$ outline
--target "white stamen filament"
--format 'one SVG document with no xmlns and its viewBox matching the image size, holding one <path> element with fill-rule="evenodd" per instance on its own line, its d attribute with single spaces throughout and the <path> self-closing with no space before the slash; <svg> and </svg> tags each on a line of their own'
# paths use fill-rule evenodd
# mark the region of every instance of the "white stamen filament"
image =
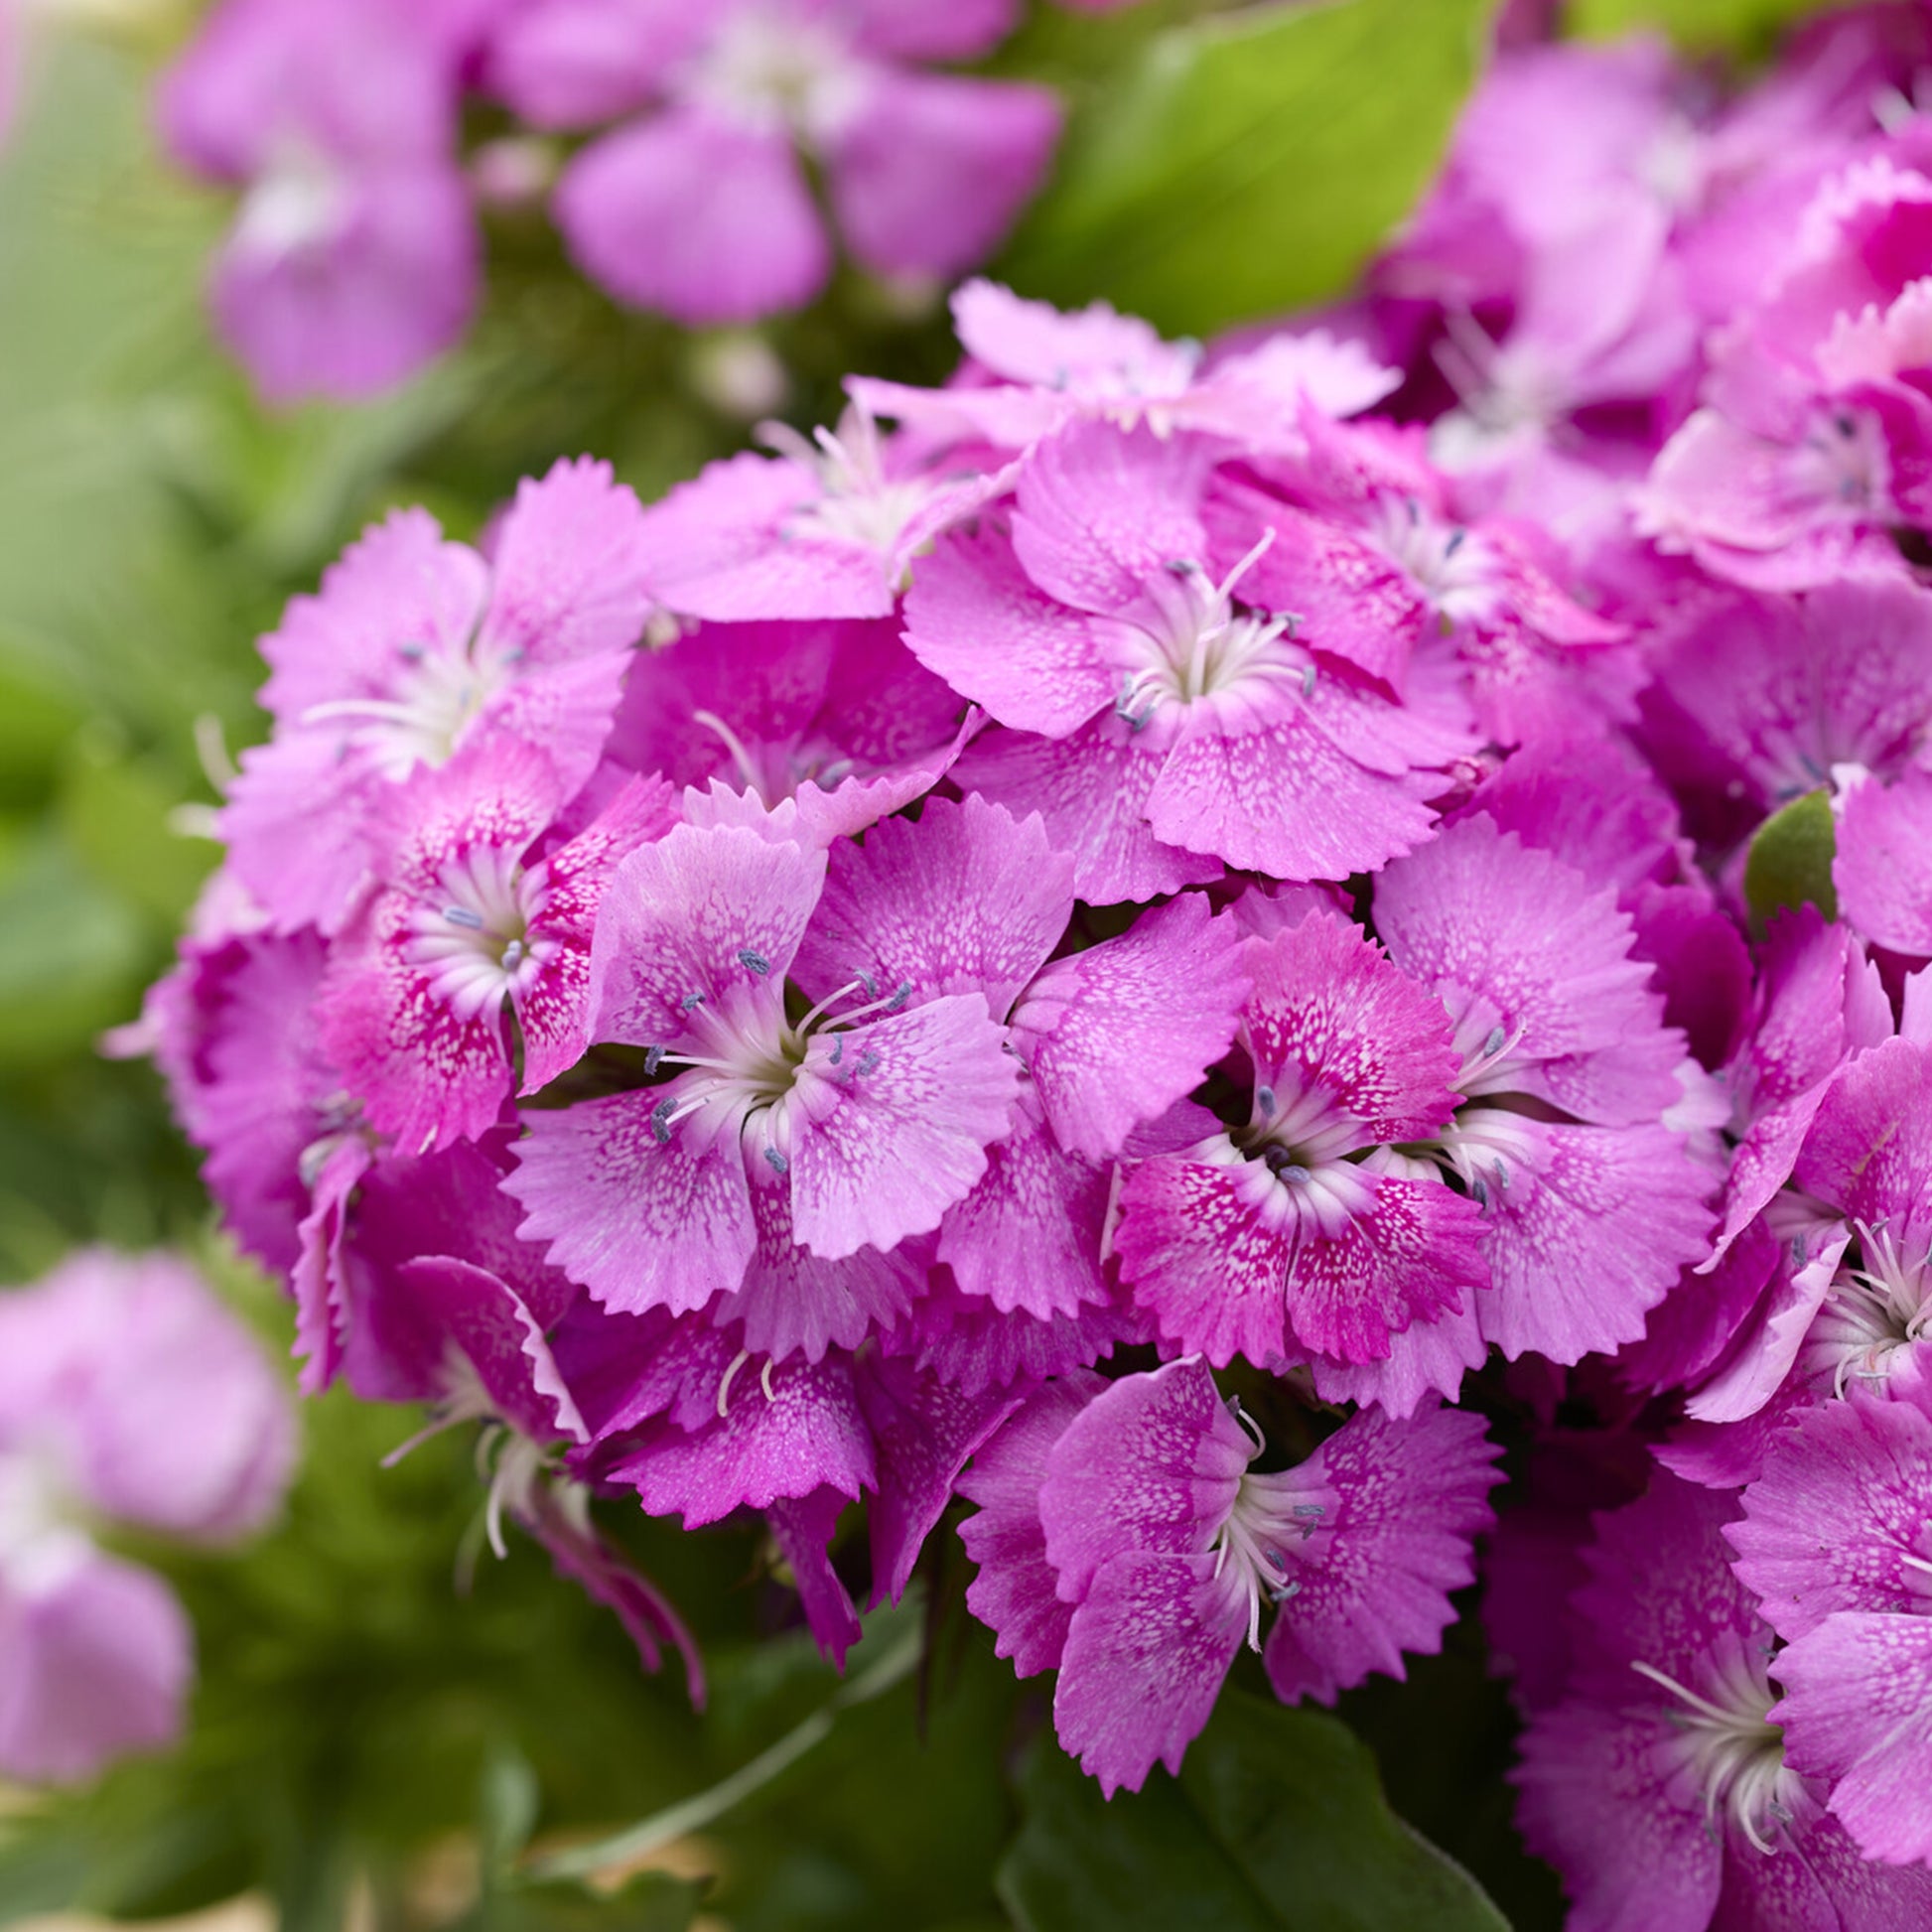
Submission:
<svg viewBox="0 0 1932 1932">
<path fill-rule="evenodd" d="M 1715 1696 L 1703 1695 L 1645 1661 L 1632 1659 L 1631 1669 L 1677 1701 L 1666 1715 L 1681 1734 L 1682 1755 L 1702 1787 L 1706 1828 L 1717 1838 L 1721 1812 L 1761 1855 L 1776 1853 L 1775 1832 L 1792 1815 L 1786 1797 L 1781 1728 L 1765 1721 L 1774 1700 L 1760 1658 L 1751 1658 L 1740 1643 L 1713 1656 Z"/>
</svg>

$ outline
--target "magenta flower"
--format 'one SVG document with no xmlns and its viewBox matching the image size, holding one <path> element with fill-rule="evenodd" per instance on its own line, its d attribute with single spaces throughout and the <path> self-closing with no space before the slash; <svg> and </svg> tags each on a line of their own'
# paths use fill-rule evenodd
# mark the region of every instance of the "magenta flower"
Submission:
<svg viewBox="0 0 1932 1932">
<path fill-rule="evenodd" d="M 1027 810 L 1035 790 L 1057 790 L 1062 802 L 1046 824 L 1084 860 L 1076 885 L 1095 900 L 1166 891 L 1199 876 L 1182 855 L 1198 853 L 1285 879 L 1342 878 L 1418 843 L 1431 823 L 1425 800 L 1443 782 L 1428 770 L 1461 749 L 1460 737 L 1323 670 L 1294 635 L 1292 621 L 1238 595 L 1251 556 L 1217 583 L 1203 566 L 1209 546 L 1199 507 L 1213 454 L 1203 442 L 1081 422 L 1035 449 L 1021 477 L 1010 535 L 952 536 L 919 567 L 906 606 L 906 642 L 918 658 L 1005 726 L 1048 741 L 1019 798 L 999 751 L 966 760 L 960 779 Z"/>
<path fill-rule="evenodd" d="M 1232 557 L 1265 530 L 1273 539 L 1252 567 L 1249 591 L 1267 606 L 1297 612 L 1308 642 L 1402 697 L 1412 686 L 1411 663 L 1419 651 L 1439 654 L 1448 637 L 1485 737 L 1503 746 L 1572 726 L 1587 708 L 1614 710 L 1634 678 L 1621 653 L 1604 653 L 1626 635 L 1623 626 L 1584 610 L 1551 579 L 1556 547 L 1532 526 L 1496 517 L 1466 518 L 1458 514 L 1448 483 L 1424 458 L 1418 438 L 1377 422 L 1347 427 L 1329 421 L 1311 408 L 1303 413 L 1305 451 L 1299 460 L 1258 465 L 1222 486 L 1214 520 L 1221 550 Z"/>
<path fill-rule="evenodd" d="M 340 927 L 368 869 L 373 814 L 379 800 L 421 765 L 441 765 L 469 742 L 520 740 L 534 746 L 553 765 L 562 798 L 575 792 L 596 765 L 629 655 L 650 607 L 640 573 L 638 504 L 601 463 L 558 464 L 541 483 L 524 483 L 496 532 L 489 560 L 445 539 L 425 511 L 400 511 L 364 535 L 325 576 L 320 596 L 295 599 L 262 649 L 273 670 L 261 696 L 277 723 L 271 743 L 246 754 L 221 824 L 237 875 L 281 926 Z"/>
<path fill-rule="evenodd" d="M 1932 1873 L 1892 1871 L 1866 1863 L 1822 1803 L 1823 1785 L 1805 1775 L 1766 1671 L 1782 1675 L 1788 1651 L 1773 1657 L 1765 1621 L 1730 1568 L 1721 1532 L 1735 1533 L 1736 1498 L 1696 1489 L 1659 1472 L 1641 1500 L 1596 1519 L 1595 1544 L 1585 1553 L 1590 1579 L 1573 1595 L 1567 1616 L 1573 1658 L 1564 1697 L 1552 1707 L 1532 1714 L 1523 1746 L 1521 1821 L 1529 1845 L 1558 1866 L 1574 1901 L 1572 1932 L 1706 1932 L 1707 1927 L 1829 1925 L 1880 1929 L 1916 1923 L 1932 1908 Z"/>
<path fill-rule="evenodd" d="M 1296 1468 L 1262 1475 L 1248 1469 L 1263 1446 L 1237 1405 L 1225 1404 L 1197 1356 L 1108 1385 L 1086 1376 L 1042 1389 L 979 1457 L 960 1489 L 982 1507 L 961 1531 L 981 1573 L 967 1596 L 1023 1675 L 1057 1665 L 1054 1717 L 1060 1740 L 1107 1792 L 1139 1789 L 1156 1760 L 1176 1772 L 1243 1641 L 1263 1652 L 1272 1685 L 1286 1702 L 1308 1695 L 1325 1703 L 1377 1669 L 1401 1677 L 1403 1652 L 1435 1650 L 1453 1615 L 1448 1593 L 1472 1579 L 1472 1538 L 1488 1523 L 1493 1451 L 1476 1417 L 1433 1409 L 1404 1424 L 1371 1410 L 1354 1416 Z M 1264 1651 L 1260 1634 L 1264 1601 L 1280 1605 Z"/>
<path fill-rule="evenodd" d="M 1888 573 L 1899 568 L 1890 530 L 1932 524 L 1932 403 L 1924 389 L 1932 367 L 1932 278 L 1924 274 L 1932 239 L 1932 178 L 1881 157 L 1860 161 L 1826 184 L 1803 213 L 1795 246 L 1764 300 L 1733 324 L 1717 354 L 1705 401 L 1662 452 L 1639 503 L 1639 528 L 1666 548 L 1688 552 L 1714 574 L 1769 591 L 1807 589 L 1849 574 Z"/>
<path fill-rule="evenodd" d="M 1024 451 L 1078 420 L 1102 420 L 1128 431 L 1144 424 L 1163 439 L 1178 431 L 1211 435 L 1270 452 L 1300 451 L 1307 408 L 1341 418 L 1374 406 L 1399 380 L 1354 344 L 1319 330 L 1272 335 L 1254 347 L 1228 350 L 1204 365 L 1199 345 L 1165 342 L 1151 326 L 1102 302 L 1065 314 L 979 277 L 955 290 L 950 309 L 967 360 L 953 383 L 937 392 L 859 375 L 846 384 L 857 405 L 941 442 Z"/>
<path fill-rule="evenodd" d="M 153 1573 L 97 1549 L 92 1529 L 113 1522 L 208 1545 L 231 1542 L 259 1530 L 277 1508 L 294 1459 L 294 1428 L 284 1389 L 249 1333 L 186 1264 L 164 1255 L 131 1258 L 93 1249 L 77 1253 L 35 1287 L 0 1295 L 0 1768 L 16 1779 L 63 1782 L 88 1778 L 123 1752 L 166 1745 L 178 1733 L 193 1666 L 191 1630 L 169 1587 Z"/>
<path fill-rule="evenodd" d="M 1482 1335 L 1513 1357 L 1531 1348 L 1564 1364 L 1633 1339 L 1685 1267 L 1707 1258 L 1716 1175 L 1698 1164 L 1671 1118 L 1689 1089 L 1704 1083 L 1681 1035 L 1666 1028 L 1647 964 L 1631 957 L 1632 931 L 1614 894 L 1476 813 L 1449 827 L 1419 852 L 1390 866 L 1375 885 L 1374 919 L 1395 966 L 1435 993 L 1447 1009 L 1461 1063 L 1452 1084 L 1466 1098 L 1433 1150 L 1481 1211 L 1491 1290 L 1473 1301 Z"/>
<path fill-rule="evenodd" d="M 1444 1008 L 1339 916 L 1317 909 L 1270 939 L 1250 939 L 1242 955 L 1254 989 L 1242 1010 L 1240 1035 L 1250 1096 L 1246 1121 L 1136 1167 L 1121 1191 L 1122 1217 L 1115 1239 L 1125 1277 L 1170 1343 L 1223 1366 L 1237 1354 L 1273 1369 L 1315 1355 L 1348 1364 L 1388 1357 L 1392 1335 L 1436 1314 L 1458 1311 L 1486 1277 L 1479 1257 L 1477 1208 L 1428 1173 L 1418 1179 L 1387 1148 L 1439 1135 L 1454 1113 L 1456 1060 Z"/>
<path fill-rule="evenodd" d="M 971 59 L 989 51 L 1011 25 L 1010 2 L 825 5 L 819 0 L 727 0 L 700 10 L 653 0 L 542 0 L 513 12 L 493 42 L 491 81 L 525 118 L 542 127 L 591 127 L 647 109 L 580 151 L 557 188 L 556 216 L 579 263 L 621 299 L 694 325 L 750 320 L 811 300 L 829 277 L 833 253 L 800 157 L 822 170 L 838 230 L 859 263 L 885 275 L 952 276 L 991 252 L 1038 182 L 1059 130 L 1058 103 L 1039 87 L 926 71 L 914 63 Z"/>
<path fill-rule="evenodd" d="M 394 843 L 375 863 L 381 886 L 364 901 L 335 946 L 316 1004 L 322 1048 L 361 1099 L 368 1125 L 416 1154 L 482 1135 L 493 1124 L 512 1090 L 531 1095 L 573 1066 L 589 1043 L 591 940 L 599 901 L 612 870 L 635 847 L 669 829 L 672 813 L 664 782 L 632 778 L 588 827 L 570 837 L 555 828 L 562 792 L 550 761 L 525 742 L 480 740 L 439 768 L 423 771 L 383 803 L 380 821 Z"/>
<path fill-rule="evenodd" d="M 592 953 L 593 1037 L 644 1046 L 647 1071 L 677 1068 L 670 1082 L 532 1117 L 510 1187 L 528 1210 L 524 1236 L 550 1242 L 550 1258 L 616 1311 L 697 1311 L 717 1295 L 748 1295 L 759 1349 L 857 1343 L 871 1321 L 905 1306 L 904 1268 L 890 1255 L 906 1236 L 928 1233 L 985 1173 L 987 1145 L 1004 1137 L 1019 1070 L 990 1012 L 986 990 L 939 991 L 935 960 L 895 955 L 886 981 L 850 961 L 794 1018 L 784 991 L 826 887 L 826 856 L 748 825 L 683 826 L 626 859 L 608 888 Z"/>
<path fill-rule="evenodd" d="M 747 453 L 716 463 L 645 511 L 642 536 L 654 591 L 668 608 L 686 617 L 734 622 L 891 617 L 917 558 L 947 529 L 967 520 L 1013 484 L 1013 468 L 934 458 L 902 438 L 883 437 L 862 403 L 853 405 L 835 432 L 821 428 L 810 443 L 782 424 L 763 427 L 773 456 Z"/>
<path fill-rule="evenodd" d="M 1762 1595 L 1764 1615 L 1785 1643 L 1773 1666 L 1786 1695 L 1775 1711 L 1792 1765 L 1831 1784 L 1829 1807 L 1866 1857 L 1894 1865 L 1932 1863 L 1932 1827 L 1922 1795 L 1932 1752 L 1932 1618 L 1926 1616 L 1932 1525 L 1932 1428 L 1921 1383 L 1910 1400 L 1875 1403 L 1858 1399 L 1814 1409 L 1773 1444 L 1762 1477 L 1744 1492 L 1745 1518 L 1726 1532 L 1738 1551 L 1738 1577 Z M 1932 1875 L 1920 1869 L 1908 1875 L 1932 1892 Z"/>
<path fill-rule="evenodd" d="M 353 400 L 390 387 L 456 344 L 476 303 L 479 275 L 477 226 L 456 153 L 461 45 L 452 8 L 431 4 L 399 11 L 380 0 L 336 0 L 321 9 L 300 0 L 226 0 L 164 82 L 160 116 L 169 148 L 199 173 L 245 190 L 239 212 L 212 266 L 210 298 L 218 330 L 272 403 L 318 396 Z"/>
<path fill-rule="evenodd" d="M 762 815 L 795 801 L 800 841 L 824 843 L 859 832 L 925 793 L 947 770 L 965 739 L 959 698 L 904 650 L 895 622 L 849 621 L 705 624 L 662 649 L 635 654 L 606 752 L 607 760 L 689 787 L 732 787 Z M 695 821 L 718 803 L 701 792 L 686 795 L 685 814 Z"/>
</svg>

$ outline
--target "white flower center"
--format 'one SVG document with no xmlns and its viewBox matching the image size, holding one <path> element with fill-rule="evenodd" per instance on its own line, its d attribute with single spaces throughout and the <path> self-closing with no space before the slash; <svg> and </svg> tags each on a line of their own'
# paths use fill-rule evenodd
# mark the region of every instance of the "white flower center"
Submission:
<svg viewBox="0 0 1932 1932">
<path fill-rule="evenodd" d="M 429 976 L 433 993 L 466 1020 L 500 1009 L 505 1000 L 523 996 L 561 947 L 557 940 L 532 932 L 547 899 L 546 869 L 541 863 L 526 870 L 512 853 L 485 847 L 446 866 L 438 876 L 439 896 L 416 909 L 405 957 Z"/>
<path fill-rule="evenodd" d="M 1133 732 L 1143 732 L 1164 707 L 1182 707 L 1218 700 L 1238 711 L 1240 697 L 1266 682 L 1286 682 L 1311 691 L 1315 671 L 1311 657 L 1291 640 L 1295 619 L 1237 608 L 1231 596 L 1235 585 L 1272 539 L 1272 531 L 1217 586 L 1193 560 L 1178 560 L 1145 583 L 1140 601 L 1115 618 L 1093 620 L 1093 627 L 1102 647 L 1124 674 L 1115 709 Z"/>
<path fill-rule="evenodd" d="M 1448 624 L 1482 620 L 1492 613 L 1499 599 L 1494 583 L 1498 563 L 1492 548 L 1480 535 L 1429 513 L 1414 496 L 1383 496 L 1377 499 L 1370 540 L 1407 577 L 1428 604 Z"/>
<path fill-rule="evenodd" d="M 783 533 L 788 539 L 818 535 L 874 552 L 884 559 L 892 557 L 906 526 L 930 498 L 934 484 L 926 477 L 889 478 L 878 428 L 869 413 L 856 406 L 845 411 L 836 432 L 820 426 L 809 441 L 785 423 L 770 422 L 759 426 L 759 441 L 816 476 L 822 494 L 798 507 L 786 520 Z"/>
<path fill-rule="evenodd" d="M 10 1590 L 27 1597 L 49 1594 L 61 1587 L 85 1561 L 92 1544 L 73 1519 L 78 1513 L 62 1479 L 58 1457 L 51 1449 L 19 1445 L 0 1452 L 0 1573 Z"/>
<path fill-rule="evenodd" d="M 760 131 L 784 130 L 808 146 L 836 134 L 863 102 L 866 72 L 846 43 L 823 23 L 786 17 L 782 11 L 750 6 L 733 11 L 690 71 L 684 91 L 741 126 Z"/>
<path fill-rule="evenodd" d="M 1932 1327 L 1932 1254 L 1921 1253 L 1911 1260 L 1902 1255 L 1888 1226 L 1859 1224 L 1860 1266 L 1841 1266 L 1806 1338 L 1805 1371 L 1821 1377 L 1829 1375 L 1836 1393 L 1842 1397 L 1849 1381 L 1882 1383 L 1888 1378 L 1898 1351 L 1921 1341 Z"/>
<path fill-rule="evenodd" d="M 1695 1690 L 1644 1661 L 1633 1661 L 1631 1669 L 1672 1697 L 1665 1714 L 1678 1734 L 1667 1748 L 1676 1765 L 1689 1776 L 1700 1794 L 1707 1827 L 1715 1836 L 1722 1827 L 1733 1827 L 1758 1853 L 1775 1853 L 1777 1832 L 1791 1818 L 1797 1780 L 1784 1766 L 1780 1729 L 1765 1717 L 1776 1700 L 1766 1678 L 1764 1654 L 1730 1635 L 1710 1656 L 1704 1691 Z"/>
<path fill-rule="evenodd" d="M 336 239 L 348 219 L 349 198 L 345 182 L 325 154 L 312 143 L 291 133 L 278 141 L 241 203 L 233 233 L 233 244 L 237 252 L 273 263 L 321 248 Z"/>
<path fill-rule="evenodd" d="M 511 675 L 520 653 L 510 652 L 487 657 L 472 641 L 451 650 L 407 640 L 396 647 L 400 665 L 389 686 L 389 695 L 370 695 L 335 700 L 309 707 L 300 720 L 305 727 L 339 721 L 345 727 L 344 749 L 357 751 L 384 778 L 401 782 L 420 764 L 439 766 L 452 757 L 470 727 Z"/>
<path fill-rule="evenodd" d="M 749 1156 L 780 1174 L 788 1173 L 793 1139 L 792 1099 L 799 1075 L 816 1042 L 829 1039 L 829 1051 L 815 1055 L 818 1070 L 838 1085 L 867 1078 L 879 1064 L 879 1049 L 847 1037 L 844 1030 L 865 1019 L 900 1010 L 913 994 L 910 981 L 885 992 L 864 973 L 809 1009 L 795 1024 L 786 1019 L 782 981 L 770 978 L 771 964 L 749 948 L 739 955 L 750 979 L 713 998 L 695 990 L 685 1001 L 685 1035 L 671 1045 L 647 1048 L 646 1071 L 672 1065 L 686 1069 L 665 1086 L 650 1119 L 653 1133 L 662 1144 L 687 1120 L 702 1146 L 736 1133 Z"/>
<path fill-rule="evenodd" d="M 1333 1529 L 1338 1499 L 1329 1485 L 1310 1480 L 1300 1469 L 1267 1474 L 1243 1473 L 1231 1511 L 1212 1545 L 1216 1560 L 1214 1575 L 1231 1599 L 1244 1603 L 1250 1649 L 1259 1649 L 1263 1599 L 1283 1605 L 1302 1588 L 1295 1573 L 1311 1538 Z M 1229 1403 L 1234 1416 L 1252 1438 L 1258 1455 L 1265 1445 L 1258 1429 L 1236 1403 Z"/>
</svg>

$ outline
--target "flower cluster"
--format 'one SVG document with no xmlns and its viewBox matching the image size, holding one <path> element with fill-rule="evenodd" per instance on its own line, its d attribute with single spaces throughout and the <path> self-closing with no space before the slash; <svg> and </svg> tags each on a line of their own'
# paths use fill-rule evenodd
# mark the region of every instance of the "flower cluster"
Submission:
<svg viewBox="0 0 1932 1932">
<path fill-rule="evenodd" d="M 294 1422 L 282 1381 L 250 1334 L 187 1264 L 169 1255 L 118 1256 L 106 1250 L 79 1251 L 37 1285 L 0 1295 L 0 1772 L 12 1779 L 63 1782 L 86 1778 L 118 1754 L 168 1743 L 179 1731 L 193 1667 L 193 1633 L 172 1589 L 152 1571 L 99 1548 L 98 1531 L 123 1526 L 190 1543 L 220 1546 L 255 1532 L 277 1511 L 294 1455 Z"/>
<path fill-rule="evenodd" d="M 751 321 L 812 300 L 831 276 L 834 243 L 806 171 L 821 177 L 838 240 L 861 267 L 897 279 L 948 279 L 988 257 L 1039 184 L 1059 133 L 1060 105 L 1048 88 L 951 70 L 990 53 L 1016 24 L 1016 0 L 222 0 L 167 79 L 160 114 L 169 151 L 197 174 L 239 191 L 237 214 L 211 268 L 210 300 L 219 331 L 270 401 L 364 396 L 400 380 L 459 340 L 479 299 L 483 210 L 546 200 L 574 262 L 619 300 L 695 327 Z M 465 150 L 466 108 L 507 125 Z"/>
<path fill-rule="evenodd" d="M 223 804 L 227 858 L 143 1025 L 233 1230 L 293 1286 L 305 1378 L 490 1424 L 493 1497 L 657 1651 L 683 1628 L 598 1536 L 587 1498 L 628 1495 L 689 1527 L 760 1515 L 828 1653 L 856 1636 L 855 1591 L 896 1599 L 958 1497 L 976 1610 L 1022 1675 L 1052 1669 L 1058 1736 L 1110 1793 L 1178 1763 L 1244 1642 L 1283 1697 L 1326 1699 L 1439 1643 L 1489 1528 L 1487 1621 L 1524 1709 L 1523 1820 L 1573 1890 L 1577 1927 L 1915 1923 L 1931 1907 L 1932 1399 L 1921 1361 L 1932 1284 L 1932 591 L 1926 584 L 1932 123 L 1911 105 L 1932 34 L 1921 8 L 1833 14 L 1753 93 L 1713 101 L 1657 48 L 1528 48 L 1501 56 L 1426 207 L 1345 310 L 1200 352 L 1103 305 L 1065 315 L 973 281 L 953 301 L 966 363 L 941 390 L 855 379 L 843 422 L 717 465 L 647 508 L 590 462 L 526 484 L 478 552 L 407 510 L 368 533 L 264 642 L 272 726 Z M 1836 826 L 1836 871 L 1780 911 L 1746 876 L 1794 800 Z M 677 96 L 586 153 L 577 201 L 692 122 Z M 634 104 L 631 69 L 610 52 L 578 69 L 608 118 Z M 517 28 L 553 50 L 603 11 L 542 6 Z M 1522 1467 L 1495 1521 L 1497 1421 Z M 1660 1889 L 1627 1889 L 1635 1845 Z"/>
</svg>

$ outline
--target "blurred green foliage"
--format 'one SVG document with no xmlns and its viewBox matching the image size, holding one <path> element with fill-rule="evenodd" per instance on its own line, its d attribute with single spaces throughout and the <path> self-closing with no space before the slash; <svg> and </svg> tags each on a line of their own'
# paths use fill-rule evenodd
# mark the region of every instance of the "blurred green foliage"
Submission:
<svg viewBox="0 0 1932 1932">
<path fill-rule="evenodd" d="M 1688 51 L 1750 57 L 1761 53 L 1779 30 L 1806 15 L 1822 11 L 1848 0 L 1571 0 L 1564 17 L 1570 31 L 1586 38 L 1609 38 L 1647 28 L 1667 35 Z"/>
<path fill-rule="evenodd" d="M 306 1462 L 283 1525 L 239 1557 L 140 1551 L 174 1577 L 195 1614 L 203 1663 L 192 1736 L 175 1754 L 125 1765 L 87 1792 L 0 1806 L 0 1923 L 66 1904 L 152 1917 L 261 1888 L 290 1932 L 460 1926 L 471 1932 L 997 1932 L 997 1927 L 1496 1926 L 1495 1908 L 1397 1815 L 1425 1827 L 1530 1929 L 1559 1922 L 1553 1883 L 1515 1845 L 1500 1777 L 1511 1721 L 1468 1620 L 1407 1686 L 1368 1685 L 1334 1719 L 1230 1696 L 1181 1776 L 1107 1808 L 1051 1746 L 1047 1688 L 1018 1684 L 960 1601 L 965 1560 L 942 1533 L 909 1609 L 885 1614 L 851 1662 L 859 1674 L 923 1618 L 918 1672 L 845 1709 L 760 1537 L 732 1527 L 686 1537 L 611 1503 L 600 1518 L 695 1621 L 712 1675 L 710 1708 L 694 1716 L 674 1675 L 645 1678 L 620 1629 L 523 1542 L 457 1587 L 482 1498 L 465 1441 L 441 1438 L 380 1468 L 415 1419 L 335 1395 L 305 1406 Z M 217 797 L 201 759 L 258 737 L 256 636 L 363 523 L 397 501 L 427 502 L 456 534 L 473 535 L 521 475 L 590 449 L 648 496 L 744 442 L 747 425 L 709 398 L 707 343 L 615 307 L 569 272 L 537 216 L 492 216 L 490 297 L 463 351 L 379 405 L 264 413 L 207 335 L 198 284 L 225 209 L 158 164 L 144 130 L 143 90 L 160 49 L 50 38 L 0 181 L 0 1280 L 32 1277 L 78 1239 L 187 1244 L 285 1352 L 291 1327 L 278 1291 L 227 1256 L 150 1069 L 97 1057 L 98 1031 L 132 1018 L 216 851 L 195 833 Z M 1113 17 L 1036 6 L 993 66 L 1062 86 L 1075 118 L 1056 184 L 995 270 L 1063 304 L 1107 297 L 1173 330 L 1204 333 L 1338 292 L 1427 179 L 1475 68 L 1486 0 L 1352 0 L 1229 13 L 1202 0 L 1153 0 Z M 836 416 L 847 369 L 938 381 L 955 354 L 937 297 L 843 274 L 823 303 L 762 332 L 790 383 L 782 413 L 803 427 Z M 798 1759 L 610 1890 L 526 1881 L 534 1860 L 711 1791 L 806 1723 L 827 1733 Z M 1581 28 L 1655 19 L 1705 44 L 1744 40 L 1795 8 L 1778 0 L 1576 0 Z"/>
</svg>

